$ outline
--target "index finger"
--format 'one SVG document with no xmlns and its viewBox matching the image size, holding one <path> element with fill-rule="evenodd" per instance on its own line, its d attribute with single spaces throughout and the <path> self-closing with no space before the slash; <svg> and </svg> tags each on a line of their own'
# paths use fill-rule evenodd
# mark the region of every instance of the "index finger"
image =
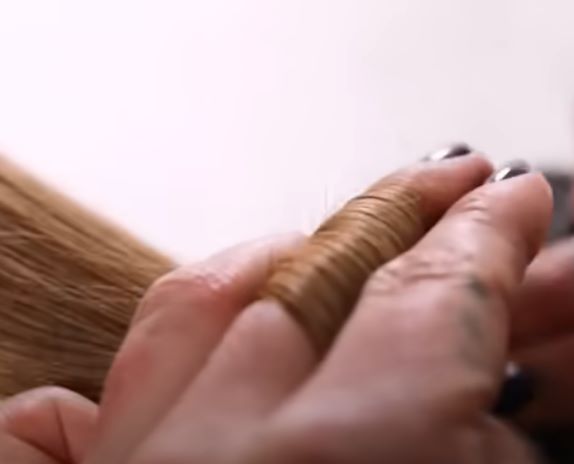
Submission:
<svg viewBox="0 0 574 464">
<path fill-rule="evenodd" d="M 262 293 L 265 300 L 277 300 L 307 333 L 309 339 L 320 354 L 326 351 L 345 322 L 359 295 L 360 289 L 375 270 L 411 248 L 457 200 L 484 182 L 492 171 L 490 163 L 478 153 L 468 151 L 466 156 L 433 163 L 421 163 L 384 177 L 323 223 L 304 245 L 290 259 L 280 261 Z"/>
<path fill-rule="evenodd" d="M 499 388 L 507 349 L 507 299 L 520 283 L 526 268 L 542 243 L 551 214 L 551 193 L 542 176 L 529 174 L 517 178 L 487 185 L 471 193 L 458 202 L 430 233 L 414 248 L 377 272 L 366 285 L 355 311 L 318 375 L 297 397 L 289 415 L 301 413 L 306 416 L 320 404 L 324 404 L 323 413 L 329 411 L 328 404 L 353 404 L 344 419 L 352 424 L 353 419 L 378 423 L 378 431 L 390 417 L 392 428 L 403 425 L 422 427 L 437 419 L 446 417 L 467 420 L 489 408 Z"/>
</svg>

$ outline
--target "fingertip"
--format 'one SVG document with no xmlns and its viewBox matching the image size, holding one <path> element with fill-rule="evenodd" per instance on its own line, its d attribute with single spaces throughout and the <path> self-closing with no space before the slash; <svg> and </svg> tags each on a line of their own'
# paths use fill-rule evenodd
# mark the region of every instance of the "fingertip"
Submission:
<svg viewBox="0 0 574 464">
<path fill-rule="evenodd" d="M 493 196 L 492 203 L 501 209 L 500 216 L 503 223 L 506 217 L 509 224 L 513 224 L 515 228 L 524 239 L 527 245 L 528 259 L 532 260 L 538 253 L 545 241 L 551 224 L 553 205 L 553 193 L 550 185 L 542 173 L 538 172 L 532 172 L 498 182 L 488 184 L 483 187 L 489 194 Z"/>
<path fill-rule="evenodd" d="M 486 182 L 485 187 L 496 189 L 520 189 L 533 190 L 532 194 L 534 194 L 539 198 L 547 203 L 546 207 L 551 206 L 553 195 L 552 188 L 543 173 L 536 171 L 528 172 L 505 179 L 503 179 L 493 182 Z"/>
<path fill-rule="evenodd" d="M 538 253 L 544 242 L 549 225 L 552 212 L 551 194 L 547 182 L 539 173 L 530 173 L 494 183 L 489 182 L 475 189 L 463 197 L 449 209 L 443 220 L 421 241 L 429 246 L 447 250 L 452 254 L 455 249 L 460 256 L 473 256 L 480 264 L 481 272 L 490 275 L 491 285 L 506 299 L 517 284 L 521 282 L 527 267 Z"/>
<path fill-rule="evenodd" d="M 465 156 L 446 159 L 439 162 L 429 163 L 420 163 L 413 167 L 405 170 L 404 175 L 408 180 L 414 190 L 418 192 L 421 199 L 421 209 L 429 225 L 437 221 L 445 211 L 464 195 L 483 184 L 493 172 L 493 166 L 486 156 L 474 151 Z"/>
<path fill-rule="evenodd" d="M 462 174 L 465 172 L 474 172 L 475 175 L 480 175 L 488 177 L 494 170 L 494 165 L 489 159 L 487 155 L 481 152 L 473 150 L 464 156 L 454 157 L 432 162 L 422 161 L 407 167 L 402 170 L 406 175 L 413 174 L 416 176 L 423 174 L 441 173 Z"/>
<path fill-rule="evenodd" d="M 85 454 L 96 426 L 98 411 L 97 405 L 81 395 L 66 389 L 58 387 L 49 386 L 29 390 L 14 396 L 5 401 L 0 407 L 0 430 L 37 449 L 48 453 L 55 458 L 64 462 L 79 462 Z"/>
<path fill-rule="evenodd" d="M 422 221 L 428 229 L 456 202 L 467 193 L 483 184 L 493 172 L 493 165 L 485 155 L 477 151 L 471 150 L 457 156 L 436 159 L 432 156 L 428 156 L 419 161 L 375 182 L 366 192 L 372 192 L 385 191 L 389 186 L 398 185 L 412 193 L 417 199 L 417 204 Z"/>
</svg>

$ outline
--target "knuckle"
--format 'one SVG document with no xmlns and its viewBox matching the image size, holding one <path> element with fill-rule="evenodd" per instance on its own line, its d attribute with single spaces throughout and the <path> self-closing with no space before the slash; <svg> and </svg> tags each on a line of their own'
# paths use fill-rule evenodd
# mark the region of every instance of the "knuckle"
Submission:
<svg viewBox="0 0 574 464">
<path fill-rule="evenodd" d="M 507 206 L 502 206 L 497 195 L 487 189 L 483 189 L 470 193 L 454 207 L 450 215 L 465 218 L 459 223 L 464 229 L 472 231 L 472 235 L 488 237 L 492 248 L 496 243 L 496 249 L 508 256 L 534 256 L 534 250 L 538 248 L 536 240 L 531 238 L 541 234 L 532 234 L 528 232 L 532 226 L 527 225 L 510 211 Z M 539 221 L 535 221 L 535 228 L 539 227 Z"/>
<path fill-rule="evenodd" d="M 413 287 L 423 282 L 430 282 L 439 281 L 445 284 L 459 285 L 473 278 L 473 265 L 475 257 L 472 252 L 459 248 L 446 246 L 429 249 L 413 250 L 377 270 L 367 285 L 367 291 L 377 293 L 384 292 L 385 294 L 401 292 L 408 288 Z"/>
<path fill-rule="evenodd" d="M 160 308 L 179 308 L 199 305 L 208 306 L 216 306 L 227 301 L 229 297 L 232 277 L 221 270 L 216 270 L 205 264 L 200 264 L 177 269 L 161 277 L 153 283 L 144 296 L 137 311 L 135 319 L 139 321 L 153 313 Z"/>
<path fill-rule="evenodd" d="M 378 269 L 367 283 L 366 290 L 370 295 L 396 294 L 421 284 L 438 283 L 446 289 L 470 289 L 476 294 L 483 296 L 496 295 L 506 299 L 516 280 L 514 273 L 508 273 L 509 267 L 488 265 L 480 248 L 471 241 L 456 240 L 450 241 L 443 239 L 431 244 L 422 244 L 405 253 L 396 259 Z M 488 234 L 498 241 L 497 250 L 511 250 L 502 252 L 502 256 L 514 256 L 515 240 L 498 230 L 497 214 L 486 191 L 480 191 L 470 194 L 456 206 L 456 211 L 450 214 L 464 215 L 465 220 L 459 224 L 462 236 L 469 229 L 473 234 L 480 233 Z"/>
<path fill-rule="evenodd" d="M 500 192 L 494 191 L 487 188 L 479 189 L 469 194 L 453 207 L 452 214 L 463 215 L 466 222 L 483 233 L 488 234 L 491 240 L 498 240 L 499 246 L 511 255 L 513 251 L 530 260 L 536 255 L 545 236 L 551 220 L 552 202 L 545 191 L 547 187 L 546 182 L 541 176 L 540 182 L 531 183 L 530 189 L 541 190 L 538 195 L 531 194 L 535 201 L 517 203 L 515 207 L 510 201 L 500 201 Z"/>
<path fill-rule="evenodd" d="M 149 291 L 149 297 L 153 297 L 157 295 L 175 294 L 193 294 L 208 299 L 216 298 L 225 292 L 227 286 L 228 280 L 224 274 L 216 271 L 205 265 L 197 265 L 193 266 L 180 268 L 158 279 L 152 286 Z"/>
<path fill-rule="evenodd" d="M 455 213 L 465 215 L 469 221 L 482 226 L 490 228 L 495 228 L 496 221 L 494 216 L 493 203 L 487 190 L 479 190 L 469 194 L 455 206 Z"/>
</svg>

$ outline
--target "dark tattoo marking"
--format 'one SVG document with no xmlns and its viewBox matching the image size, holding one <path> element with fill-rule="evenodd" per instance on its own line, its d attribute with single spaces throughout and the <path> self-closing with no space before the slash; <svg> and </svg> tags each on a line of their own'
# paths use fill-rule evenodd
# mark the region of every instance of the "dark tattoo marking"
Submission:
<svg viewBox="0 0 574 464">
<path fill-rule="evenodd" d="M 486 285 L 480 279 L 475 276 L 470 276 L 468 283 L 468 287 L 475 296 L 482 300 L 487 300 L 490 296 L 490 292 Z"/>
<path fill-rule="evenodd" d="M 484 319 L 484 311 L 488 309 L 486 300 L 490 299 L 490 292 L 486 285 L 477 276 L 471 276 L 467 282 L 467 287 L 473 297 L 474 301 L 465 306 L 460 308 L 459 312 L 460 322 L 463 328 L 463 339 L 461 340 L 460 353 L 461 357 L 470 367 L 483 369 L 486 367 L 483 353 L 487 339 L 485 332 Z"/>
<path fill-rule="evenodd" d="M 463 337 L 461 341 L 460 353 L 463 360 L 474 368 L 485 369 L 485 360 L 483 354 L 486 338 L 484 331 L 484 327 L 482 320 L 481 308 L 473 305 L 460 308 L 460 322 L 463 327 Z"/>
<path fill-rule="evenodd" d="M 474 343 L 480 344 L 484 343 L 484 339 L 485 339 L 482 321 L 480 312 L 482 308 L 472 307 L 465 307 L 462 312 L 461 316 L 462 322 L 465 328 L 465 331 L 469 338 L 471 338 Z"/>
</svg>

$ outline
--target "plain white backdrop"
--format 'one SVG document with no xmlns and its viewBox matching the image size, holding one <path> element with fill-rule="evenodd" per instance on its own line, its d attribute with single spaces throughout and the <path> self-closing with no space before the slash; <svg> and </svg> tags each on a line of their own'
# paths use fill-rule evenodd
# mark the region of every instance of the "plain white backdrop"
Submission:
<svg viewBox="0 0 574 464">
<path fill-rule="evenodd" d="M 294 229 L 308 230 L 343 200 L 379 176 L 446 142 L 463 139 L 487 152 L 497 161 L 521 157 L 543 164 L 570 167 L 574 129 L 574 3 L 566 0 L 88 0 L 0 0 L 0 150 L 67 192 L 177 257 L 191 260 L 248 237 Z"/>
</svg>

